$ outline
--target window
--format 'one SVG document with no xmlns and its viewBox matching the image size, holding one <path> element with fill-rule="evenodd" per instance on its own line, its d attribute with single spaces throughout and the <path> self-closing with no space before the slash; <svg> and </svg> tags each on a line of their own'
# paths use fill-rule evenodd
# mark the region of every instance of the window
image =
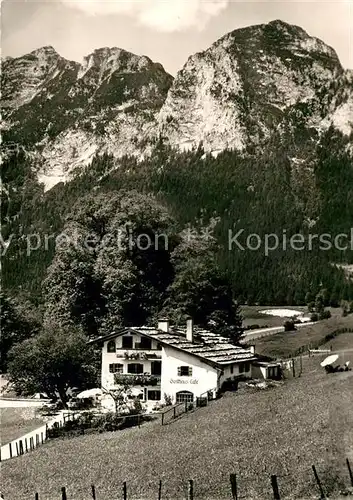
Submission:
<svg viewBox="0 0 353 500">
<path fill-rule="evenodd" d="M 127 369 L 128 373 L 133 374 L 139 374 L 144 373 L 144 366 L 143 364 L 135 363 L 129 363 Z"/>
<path fill-rule="evenodd" d="M 107 343 L 107 351 L 108 353 L 112 353 L 116 352 L 116 345 L 115 340 L 112 340 Z"/>
<path fill-rule="evenodd" d="M 124 348 L 131 349 L 133 346 L 133 337 L 131 336 L 123 336 L 122 339 L 122 347 Z"/>
<path fill-rule="evenodd" d="M 244 362 L 246 363 L 240 363 L 239 366 L 239 373 L 243 373 L 251 371 L 250 370 L 250 363 L 248 362 Z"/>
<path fill-rule="evenodd" d="M 192 376 L 192 367 L 186 366 L 182 366 L 178 367 L 178 376 Z"/>
<path fill-rule="evenodd" d="M 152 361 L 151 364 L 151 375 L 161 375 L 161 361 Z"/>
<path fill-rule="evenodd" d="M 161 391 L 157 390 L 148 390 L 147 397 L 148 400 L 156 401 L 160 401 L 161 399 Z"/>
<path fill-rule="evenodd" d="M 123 364 L 112 363 L 114 364 L 109 364 L 109 372 L 112 373 L 123 373 Z"/>
<path fill-rule="evenodd" d="M 177 403 L 188 402 L 193 402 L 194 398 L 194 396 L 192 392 L 186 391 L 180 391 L 176 393 L 176 401 Z"/>
<path fill-rule="evenodd" d="M 151 339 L 150 339 L 146 337 L 141 337 L 140 342 L 138 345 L 138 348 L 143 349 L 150 350 L 151 348 L 152 342 L 151 344 Z"/>
</svg>

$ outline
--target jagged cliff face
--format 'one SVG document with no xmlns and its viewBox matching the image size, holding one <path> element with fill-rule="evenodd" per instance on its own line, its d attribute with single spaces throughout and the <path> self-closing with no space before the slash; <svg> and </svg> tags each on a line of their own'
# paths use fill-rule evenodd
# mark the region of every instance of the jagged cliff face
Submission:
<svg viewBox="0 0 353 500">
<path fill-rule="evenodd" d="M 82 64 L 69 61 L 59 56 L 52 47 L 45 47 L 20 58 L 6 60 L 3 65 L 4 136 L 6 141 L 24 145 L 26 150 L 35 152 L 41 165 L 38 178 L 49 187 L 69 177 L 77 168 L 88 164 L 96 153 L 110 152 L 117 157 L 125 154 L 138 155 L 148 152 L 146 141 L 156 124 L 155 118 L 163 103 L 173 78 L 166 73 L 161 65 L 154 63 L 146 56 L 138 56 L 117 48 L 102 48 L 85 57 Z"/>
<path fill-rule="evenodd" d="M 184 67 L 178 74 L 169 92 L 159 117 L 161 132 L 173 145 L 186 148 L 193 147 L 202 142 L 206 150 L 215 151 L 226 148 L 243 149 L 250 143 L 257 145 L 282 124 L 303 123 L 308 127 L 327 126 L 330 120 L 321 121 L 330 114 L 333 122 L 338 120 L 334 106 L 335 94 L 339 91 L 344 72 L 335 51 L 319 40 L 311 37 L 301 28 L 277 21 L 267 24 L 240 29 L 226 35 L 204 52 L 191 56 Z M 352 96 L 352 88 L 345 84 L 346 94 Z"/>
<path fill-rule="evenodd" d="M 150 154 L 157 139 L 162 136 L 167 143 L 181 149 L 196 147 L 201 143 L 207 151 L 218 152 L 226 148 L 244 150 L 250 145 L 258 147 L 276 131 L 295 129 L 316 135 L 332 124 L 347 136 L 353 131 L 353 72 L 343 70 L 335 52 L 323 42 L 310 36 L 301 28 L 277 21 L 271 23 L 237 30 L 224 36 L 205 51 L 191 56 L 174 81 L 158 63 L 153 63 L 148 57 L 135 55 L 118 48 L 102 48 L 85 57 L 82 64 L 64 59 L 51 47 L 44 47 L 20 58 L 8 58 L 3 62 L 2 75 L 4 143 L 21 144 L 34 156 L 39 167 L 39 178 L 48 188 L 73 174 L 89 163 L 94 155 L 108 152 L 118 158 L 126 153 L 140 157 Z"/>
</svg>

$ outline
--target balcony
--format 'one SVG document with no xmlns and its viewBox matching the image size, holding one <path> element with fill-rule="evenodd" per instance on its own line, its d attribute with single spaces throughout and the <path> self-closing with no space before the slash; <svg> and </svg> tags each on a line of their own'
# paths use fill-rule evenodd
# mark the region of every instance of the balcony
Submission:
<svg viewBox="0 0 353 500">
<path fill-rule="evenodd" d="M 122 374 L 116 373 L 114 376 L 114 383 L 117 385 L 124 385 L 127 383 L 134 386 L 155 386 L 160 385 L 161 381 L 161 375 L 152 375 L 147 373 L 143 374 Z"/>
<path fill-rule="evenodd" d="M 135 350 L 125 350 L 124 352 L 120 352 L 118 351 L 116 355 L 118 359 L 119 358 L 123 358 L 127 360 L 144 360 L 157 359 L 161 359 L 162 356 L 161 351 L 157 350 L 133 351 Z"/>
</svg>

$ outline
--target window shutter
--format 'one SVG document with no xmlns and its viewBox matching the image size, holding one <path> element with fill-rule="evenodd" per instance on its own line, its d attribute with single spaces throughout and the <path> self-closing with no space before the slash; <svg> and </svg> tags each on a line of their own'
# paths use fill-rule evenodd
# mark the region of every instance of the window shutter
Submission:
<svg viewBox="0 0 353 500">
<path fill-rule="evenodd" d="M 181 367 L 178 367 L 178 376 L 181 376 Z"/>
<path fill-rule="evenodd" d="M 192 376 L 192 367 L 188 367 L 188 375 L 191 376 Z"/>
</svg>

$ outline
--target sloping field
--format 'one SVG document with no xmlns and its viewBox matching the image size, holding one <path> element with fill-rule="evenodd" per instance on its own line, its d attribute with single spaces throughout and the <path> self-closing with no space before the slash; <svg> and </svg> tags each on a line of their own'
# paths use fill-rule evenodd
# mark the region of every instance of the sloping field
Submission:
<svg viewBox="0 0 353 500">
<path fill-rule="evenodd" d="M 25 407 L 23 408 L 14 408 L 9 407 L 5 408 L 0 408 L 0 442 L 2 445 L 22 436 L 23 435 L 35 429 L 43 424 L 44 420 L 38 413 L 38 408 Z"/>
<path fill-rule="evenodd" d="M 303 327 L 297 330 L 290 332 L 285 332 L 262 338 L 255 341 L 257 353 L 273 357 L 288 357 L 297 355 L 299 349 L 312 345 L 313 348 L 331 342 L 325 338 L 340 329 L 348 328 L 353 330 L 353 314 L 346 317 L 335 316 L 327 320 L 321 321 L 307 327 Z"/>
<path fill-rule="evenodd" d="M 206 407 L 189 414 L 172 424 L 162 427 L 156 422 L 119 432 L 85 436 L 68 440 L 52 441 L 31 453 L 2 463 L 3 492 L 5 499 L 20 500 L 34 497 L 36 491 L 46 500 L 59 499 L 61 486 L 67 486 L 68 500 L 89 500 L 91 484 L 96 486 L 98 500 L 115 500 L 122 497 L 122 482 L 127 481 L 128 498 L 153 499 L 158 498 L 158 480 L 163 480 L 162 498 L 175 499 L 186 498 L 186 485 L 189 478 L 194 480 L 195 499 L 230 499 L 229 474 L 236 472 L 238 476 L 239 499 L 273 499 L 270 483 L 270 474 L 277 474 L 282 499 L 319 498 L 311 467 L 315 463 L 327 494 L 331 493 L 330 498 L 338 498 L 338 492 L 349 486 L 348 473 L 345 464 L 346 457 L 350 457 L 353 464 L 353 371 L 326 375 L 319 366 L 320 359 L 304 358 L 304 375 L 271 389 L 242 389 L 236 393 L 230 393 Z"/>
</svg>

